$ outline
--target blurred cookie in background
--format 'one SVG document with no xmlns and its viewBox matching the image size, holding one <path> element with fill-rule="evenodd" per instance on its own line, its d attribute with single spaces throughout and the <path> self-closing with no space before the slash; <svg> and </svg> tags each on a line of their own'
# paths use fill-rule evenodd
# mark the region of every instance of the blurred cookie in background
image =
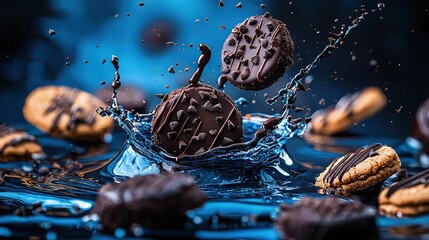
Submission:
<svg viewBox="0 0 429 240">
<path fill-rule="evenodd" d="M 429 167 L 429 98 L 424 101 L 424 102 L 420 104 L 416 114 L 410 136 L 418 141 L 418 142 L 413 141 L 415 147 L 420 149 L 420 161 L 421 165 L 425 167 Z"/>
<path fill-rule="evenodd" d="M 147 113 L 147 98 L 143 91 L 135 86 L 125 85 L 120 87 L 117 96 L 118 104 L 122 106 L 127 110 L 134 110 L 140 114 Z M 111 105 L 111 99 L 113 91 L 111 86 L 106 86 L 97 91 L 95 95 L 104 102 L 105 105 Z"/>
<path fill-rule="evenodd" d="M 326 109 L 318 110 L 313 114 L 311 123 L 309 125 L 309 132 L 313 134 L 317 134 L 330 136 L 344 131 L 356 124 L 372 116 L 384 108 L 387 102 L 387 99 L 382 90 L 377 87 L 368 87 L 353 94 L 342 97 L 335 106 L 332 106 Z"/>
<path fill-rule="evenodd" d="M 43 154 L 42 148 L 38 142 L 37 143 L 36 137 L 28 133 L 22 129 L 16 128 L 8 124 L 0 123 L 0 161 L 4 161 L 20 159 L 24 160 L 35 159 L 40 158 Z"/>
<path fill-rule="evenodd" d="M 78 141 L 103 141 L 110 138 L 114 122 L 112 118 L 98 116 L 95 110 L 100 106 L 106 106 L 103 102 L 96 97 L 88 93 L 75 88 L 71 88 L 63 86 L 45 86 L 38 88 L 31 92 L 26 99 L 23 111 L 24 116 L 27 121 L 35 126 L 40 130 L 53 136 Z"/>
</svg>

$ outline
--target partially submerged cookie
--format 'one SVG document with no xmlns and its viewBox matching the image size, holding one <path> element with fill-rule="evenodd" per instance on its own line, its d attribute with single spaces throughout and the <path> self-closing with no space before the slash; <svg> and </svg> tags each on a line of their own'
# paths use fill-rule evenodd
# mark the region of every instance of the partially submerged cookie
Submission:
<svg viewBox="0 0 429 240">
<path fill-rule="evenodd" d="M 358 201 L 349 202 L 343 201 L 333 197 L 323 198 L 309 198 L 307 197 L 292 205 L 281 205 L 279 217 L 276 222 L 277 229 L 282 233 L 284 238 L 289 239 L 309 240 L 320 239 L 378 239 L 378 232 L 375 219 L 376 215 L 376 211 L 370 207 L 366 206 Z"/>
<path fill-rule="evenodd" d="M 105 230 L 114 230 L 118 228 L 122 228 L 127 230 L 134 224 L 149 228 L 168 228 L 182 226 L 186 219 L 186 211 L 200 207 L 206 200 L 206 196 L 195 183 L 193 178 L 189 175 L 185 174 L 171 174 L 154 174 L 143 176 L 136 176 L 121 183 L 113 183 L 103 186 L 100 190 L 92 212 L 98 216 Z"/>
<path fill-rule="evenodd" d="M 249 18 L 234 28 L 223 45 L 221 60 L 222 75 L 219 80 L 218 84 L 221 89 L 227 80 L 240 89 L 249 90 L 260 90 L 270 86 L 283 76 L 288 66 L 292 64 L 292 57 L 294 45 L 289 32 L 285 24 L 273 18 L 267 13 L 262 16 L 257 15 Z"/>
<path fill-rule="evenodd" d="M 342 97 L 335 106 L 325 109 L 317 111 L 313 114 L 311 122 L 309 126 L 311 133 L 325 135 L 332 135 L 344 131 L 355 124 L 360 122 L 370 117 L 385 107 L 387 100 L 382 90 L 376 87 L 368 87 L 353 94 Z"/>
<path fill-rule="evenodd" d="M 114 121 L 112 118 L 104 118 L 96 114 L 95 110 L 100 106 L 106 105 L 101 100 L 90 94 L 80 90 L 63 86 L 44 86 L 36 89 L 30 93 L 26 100 L 23 110 L 24 116 L 28 122 L 32 124 L 42 131 L 56 137 L 60 137 L 80 141 L 100 141 L 104 139 L 105 135 L 111 132 Z"/>
<path fill-rule="evenodd" d="M 13 159 L 32 159 L 40 157 L 42 153 L 42 148 L 34 136 L 21 129 L 16 128 L 8 124 L 0 123 L 0 160 L 5 161 Z"/>
<path fill-rule="evenodd" d="M 387 215 L 402 216 L 409 216 L 427 213 L 429 213 L 429 169 L 405 179 L 390 187 L 383 190 L 379 196 L 379 208 L 380 212 Z"/>
<path fill-rule="evenodd" d="M 152 122 L 152 132 L 155 145 L 159 146 L 173 156 L 179 157 L 187 155 L 197 155 L 220 146 L 227 146 L 241 141 L 243 137 L 242 118 L 241 114 L 234 102 L 228 95 L 208 85 L 199 83 L 199 76 L 201 75 L 203 66 L 202 61 L 209 62 L 206 58 L 200 57 L 199 64 L 199 68 L 192 78 L 188 86 L 175 90 L 163 98 L 163 101 L 156 107 Z M 206 45 L 199 46 L 205 53 L 201 56 L 207 56 L 210 51 Z"/>
<path fill-rule="evenodd" d="M 395 151 L 390 147 L 379 144 L 374 144 L 368 147 L 362 147 L 353 152 L 334 160 L 319 176 L 316 181 L 315 185 L 324 189 L 331 190 L 349 192 L 355 192 L 366 189 L 383 182 L 389 177 L 398 171 L 401 165 L 400 159 Z"/>
</svg>

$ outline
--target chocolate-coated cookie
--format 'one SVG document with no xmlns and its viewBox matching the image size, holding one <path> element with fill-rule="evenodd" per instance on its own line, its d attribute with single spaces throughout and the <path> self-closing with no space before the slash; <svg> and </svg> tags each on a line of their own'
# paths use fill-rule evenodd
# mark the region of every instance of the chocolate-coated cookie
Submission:
<svg viewBox="0 0 429 240">
<path fill-rule="evenodd" d="M 313 240 L 316 239 L 320 240 L 325 239 L 378 239 L 378 232 L 375 218 L 376 216 L 376 211 L 370 207 L 366 206 L 358 201 L 348 202 L 332 197 L 324 198 L 309 198 L 307 197 L 292 205 L 280 205 L 280 213 L 276 225 L 285 239 Z"/>
<path fill-rule="evenodd" d="M 60 137 L 78 141 L 99 141 L 103 140 L 106 134 L 112 131 L 114 120 L 111 118 L 104 118 L 98 115 L 95 111 L 99 106 L 105 106 L 103 102 L 94 96 L 86 92 L 73 88 L 62 86 L 44 86 L 36 89 L 30 93 L 26 100 L 23 110 L 23 114 L 27 121 L 35 126 L 42 131 L 56 137 Z"/>
<path fill-rule="evenodd" d="M 156 107 L 152 122 L 152 131 L 155 144 L 161 147 L 174 156 L 197 155 L 214 148 L 221 146 L 227 146 L 233 143 L 241 142 L 243 137 L 242 118 L 241 114 L 234 102 L 229 96 L 218 90 L 208 85 L 202 84 L 195 84 L 175 90 L 168 95 L 164 97 L 163 101 Z"/>
<path fill-rule="evenodd" d="M 422 146 L 422 151 L 427 155 L 429 155 L 429 98 L 428 98 L 420 105 L 417 111 L 414 122 L 411 134 L 411 136 L 415 138 L 421 142 Z"/>
<path fill-rule="evenodd" d="M 370 117 L 382 109 L 383 109 L 387 102 L 387 99 L 382 90 L 376 87 L 368 87 L 351 95 L 347 95 L 341 98 L 335 106 L 315 112 L 312 117 L 309 127 L 309 131 L 313 134 L 328 135 L 332 135 L 345 130 L 359 122 Z"/>
<path fill-rule="evenodd" d="M 240 89 L 249 90 L 260 90 L 270 86 L 283 76 L 287 68 L 292 62 L 292 57 L 294 45 L 289 32 L 285 24 L 273 18 L 268 12 L 262 16 L 257 15 L 249 18 L 234 28 L 223 45 L 221 57 L 221 67 L 222 75 L 219 79 L 218 85 L 222 88 L 224 84 L 227 80 Z"/>
<path fill-rule="evenodd" d="M 379 209 L 381 213 L 400 217 L 403 216 L 411 216 L 425 213 L 429 213 L 429 169 L 405 179 L 388 188 L 384 189 L 380 194 L 379 199 Z"/>
<path fill-rule="evenodd" d="M 133 86 L 129 86 L 125 85 L 119 89 L 117 94 L 118 104 L 124 107 L 124 109 L 133 110 L 141 114 L 147 113 L 146 104 L 147 106 L 146 97 L 144 93 L 138 88 Z M 112 100 L 112 86 L 106 86 L 97 91 L 95 95 L 107 105 L 110 105 Z"/>
<path fill-rule="evenodd" d="M 134 223 L 149 228 L 155 228 L 178 227 L 185 222 L 187 211 L 201 206 L 206 200 L 206 196 L 194 182 L 194 180 L 190 175 L 184 174 L 168 174 L 154 174 L 143 176 L 136 176 L 121 183 L 113 183 L 103 186 L 100 190 L 92 212 L 98 215 L 103 226 L 107 230 L 113 231 L 117 228 L 122 228 L 128 230 Z"/>
<path fill-rule="evenodd" d="M 0 160 L 5 161 L 15 159 L 32 159 L 40 157 L 42 153 L 42 148 L 34 136 L 21 129 L 18 129 L 8 124 L 0 123 Z"/>
<path fill-rule="evenodd" d="M 320 174 L 316 181 L 315 185 L 324 189 L 341 191 L 346 192 L 355 192 L 366 189 L 383 182 L 399 170 L 401 163 L 397 154 L 391 147 L 380 145 L 382 144 L 374 144 L 368 147 L 362 147 L 351 153 L 336 159 L 327 167 L 325 171 Z"/>
</svg>

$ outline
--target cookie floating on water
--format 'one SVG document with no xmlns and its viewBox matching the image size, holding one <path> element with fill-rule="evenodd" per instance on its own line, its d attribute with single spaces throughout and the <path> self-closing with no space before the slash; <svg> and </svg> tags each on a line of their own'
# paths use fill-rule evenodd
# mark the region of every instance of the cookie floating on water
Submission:
<svg viewBox="0 0 429 240">
<path fill-rule="evenodd" d="M 32 135 L 21 129 L 16 128 L 8 124 L 0 123 L 0 161 L 6 161 L 14 159 L 21 159 L 25 160 L 32 159 L 40 157 L 43 153 L 42 148 L 38 142 L 37 143 L 36 137 Z"/>
<path fill-rule="evenodd" d="M 78 141 L 103 141 L 106 134 L 110 133 L 113 127 L 114 120 L 110 118 L 103 118 L 96 113 L 96 109 L 100 106 L 106 106 L 103 102 L 94 96 L 86 92 L 73 88 L 62 86 L 45 86 L 34 89 L 26 99 L 23 111 L 25 119 L 42 131 L 56 137 L 65 138 Z"/>
<path fill-rule="evenodd" d="M 206 196 L 195 183 L 193 178 L 189 175 L 185 174 L 154 174 L 142 176 L 136 176 L 121 183 L 113 183 L 103 186 L 99 192 L 92 213 L 98 215 L 105 230 L 113 231 L 118 228 L 129 230 L 132 225 L 136 224 L 145 227 L 154 229 L 177 227 L 183 224 L 186 220 L 186 211 L 200 207 L 206 200 Z"/>
<path fill-rule="evenodd" d="M 355 192 L 366 189 L 381 183 L 394 174 L 399 170 L 401 163 L 397 154 L 391 147 L 381 145 L 377 143 L 367 147 L 362 147 L 351 153 L 336 159 L 327 167 L 325 171 L 320 174 L 316 181 L 315 185 L 324 189 L 337 191 L 350 192 Z"/>
<path fill-rule="evenodd" d="M 378 239 L 378 232 L 376 222 L 376 210 L 363 204 L 358 201 L 348 202 L 333 197 L 323 198 L 309 198 L 307 197 L 292 205 L 280 205 L 280 213 L 276 225 L 280 232 L 287 238 L 304 240 L 323 239 Z"/>
<path fill-rule="evenodd" d="M 410 216 L 429 213 L 429 169 L 405 179 L 385 189 L 380 193 L 379 200 L 379 208 L 380 212 L 386 215 L 391 215 L 400 217 L 403 216 Z"/>
<path fill-rule="evenodd" d="M 224 43 L 221 56 L 221 67 L 222 75 L 219 79 L 218 84 L 221 89 L 227 80 L 238 88 L 246 90 L 260 90 L 270 86 L 283 76 L 288 66 L 292 64 L 292 57 L 294 45 L 289 32 L 285 24 L 273 18 L 267 13 L 262 16 L 257 15 L 249 18 L 234 28 Z"/>
<path fill-rule="evenodd" d="M 178 157 L 189 155 L 197 155 L 220 146 L 226 146 L 236 143 L 241 142 L 243 138 L 242 117 L 240 112 L 233 101 L 228 95 L 205 84 L 198 83 L 204 67 L 210 57 L 208 46 L 200 45 L 203 53 L 198 62 L 199 67 L 192 77 L 188 86 L 175 90 L 163 98 L 163 101 L 156 107 L 152 122 L 152 131 L 154 143 L 172 155 Z"/>
</svg>

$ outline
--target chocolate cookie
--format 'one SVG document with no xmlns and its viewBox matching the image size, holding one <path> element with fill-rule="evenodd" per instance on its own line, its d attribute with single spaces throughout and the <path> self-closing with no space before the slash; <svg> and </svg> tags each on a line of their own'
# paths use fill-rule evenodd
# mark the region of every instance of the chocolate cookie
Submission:
<svg viewBox="0 0 429 240">
<path fill-rule="evenodd" d="M 40 157 L 42 153 L 42 148 L 36 140 L 35 136 L 31 135 L 23 130 L 15 128 L 7 124 L 0 123 L 0 160 L 5 161 L 13 159 L 32 159 Z"/>
<path fill-rule="evenodd" d="M 411 136 L 420 141 L 422 145 L 422 152 L 426 154 L 427 155 L 429 155 L 429 98 L 428 98 L 420 105 L 417 111 L 414 122 L 413 127 L 411 134 Z"/>
<path fill-rule="evenodd" d="M 292 205 L 281 205 L 278 219 L 276 222 L 277 229 L 282 233 L 284 238 L 302 240 L 341 239 L 378 239 L 378 232 L 375 218 L 376 216 L 376 210 L 364 205 L 358 201 L 348 202 L 331 197 L 327 198 L 304 198 L 300 201 Z"/>
<path fill-rule="evenodd" d="M 355 192 L 366 189 L 383 182 L 389 177 L 398 171 L 401 165 L 399 158 L 395 151 L 390 147 L 379 144 L 374 144 L 368 147 L 362 147 L 351 153 L 336 159 L 327 167 L 325 171 L 320 174 L 316 181 L 315 185 L 324 189 L 341 191 L 346 192 Z"/>
<path fill-rule="evenodd" d="M 44 132 L 56 137 L 61 137 L 79 141 L 98 141 L 103 140 L 106 134 L 111 132 L 113 126 L 114 120 L 110 118 L 104 118 L 96 114 L 95 110 L 100 106 L 106 105 L 101 100 L 90 94 L 80 90 L 63 86 L 44 86 L 36 89 L 30 93 L 26 100 L 23 110 L 24 116 L 28 122 L 32 124 Z"/>
<path fill-rule="evenodd" d="M 421 214 L 425 213 L 429 213 L 429 169 L 405 179 L 390 187 L 385 189 L 380 193 L 379 198 L 379 209 L 381 213 L 388 215 L 392 215 L 400 217 L 403 216 L 409 216 Z"/>
<path fill-rule="evenodd" d="M 342 97 L 335 106 L 315 112 L 312 117 L 312 120 L 309 126 L 311 133 L 325 135 L 332 135 L 338 133 L 347 129 L 353 125 L 370 117 L 382 109 L 383 109 L 387 102 L 387 99 L 382 90 L 376 87 L 368 87 L 353 94 Z"/>
<path fill-rule="evenodd" d="M 288 66 L 292 64 L 292 57 L 294 45 L 289 32 L 284 23 L 271 17 L 270 13 L 266 13 L 262 16 L 257 15 L 247 19 L 243 22 L 235 27 L 224 43 L 221 56 L 221 67 L 222 75 L 219 79 L 218 84 L 221 89 L 227 80 L 240 89 L 249 90 L 260 90 L 270 86 L 283 76 Z"/>
<path fill-rule="evenodd" d="M 137 87 L 131 86 L 126 86 L 126 85 L 119 88 L 117 96 L 118 100 L 118 104 L 124 107 L 124 109 L 133 110 L 141 114 L 147 113 L 146 104 L 147 106 L 146 100 L 146 96 Z M 111 101 L 112 93 L 112 86 L 107 86 L 100 89 L 95 95 L 100 99 L 107 105 L 110 105 Z"/>
<path fill-rule="evenodd" d="M 114 230 L 117 228 L 129 229 L 132 224 L 138 224 L 144 227 L 151 228 L 155 228 L 178 227 L 184 223 L 186 219 L 186 211 L 200 207 L 206 200 L 206 196 L 194 182 L 194 180 L 190 175 L 184 174 L 153 174 L 144 176 L 136 176 L 121 183 L 113 183 L 103 186 L 100 190 L 92 212 L 99 216 L 100 221 L 106 230 Z"/>
<path fill-rule="evenodd" d="M 205 84 L 197 83 L 200 77 L 204 66 L 203 62 L 208 63 L 209 50 L 207 46 L 201 45 L 203 53 L 199 60 L 199 67 L 192 77 L 188 86 L 173 91 L 164 97 L 162 102 L 156 107 L 152 122 L 152 130 L 154 143 L 172 155 L 178 157 L 189 155 L 197 155 L 220 146 L 226 146 L 236 143 L 241 142 L 243 137 L 242 118 L 241 114 L 234 102 L 228 95 Z"/>
</svg>

